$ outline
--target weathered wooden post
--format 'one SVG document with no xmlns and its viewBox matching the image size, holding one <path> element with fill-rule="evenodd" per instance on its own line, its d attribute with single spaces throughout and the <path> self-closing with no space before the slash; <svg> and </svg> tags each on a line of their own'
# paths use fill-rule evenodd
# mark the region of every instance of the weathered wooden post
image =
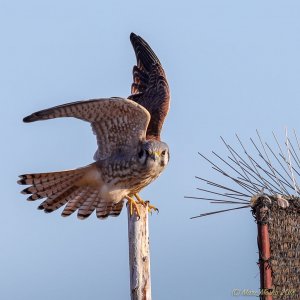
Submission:
<svg viewBox="0 0 300 300">
<path fill-rule="evenodd" d="M 134 213 L 131 217 L 130 212 L 130 206 L 127 207 L 128 219 L 128 230 L 129 252 L 130 283 L 130 288 L 131 300 L 151 300 L 151 287 L 150 264 L 149 234 L 148 217 L 148 205 L 144 206 L 145 205 L 138 204 L 139 214 L 140 212 L 140 218 Z"/>
</svg>

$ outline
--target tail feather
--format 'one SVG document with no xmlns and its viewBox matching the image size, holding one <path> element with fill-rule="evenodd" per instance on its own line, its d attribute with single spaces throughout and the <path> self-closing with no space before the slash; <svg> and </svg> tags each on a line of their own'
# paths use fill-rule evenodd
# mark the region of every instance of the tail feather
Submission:
<svg viewBox="0 0 300 300">
<path fill-rule="evenodd" d="M 109 216 L 119 216 L 123 207 L 124 202 L 122 199 L 121 201 L 115 204 L 108 202 L 103 201 L 98 203 L 98 205 L 96 209 L 96 214 L 99 219 L 104 219 L 108 217 Z"/>
<path fill-rule="evenodd" d="M 64 217 L 69 216 L 77 210 L 82 205 L 85 200 L 85 196 L 89 193 L 90 193 L 90 187 L 88 186 L 84 186 L 86 187 L 82 187 L 78 188 L 78 190 L 74 192 L 74 195 L 70 195 L 68 202 L 66 206 L 61 214 Z"/>
<path fill-rule="evenodd" d="M 100 172 L 95 163 L 86 167 L 78 169 L 59 172 L 45 173 L 29 174 L 21 175 L 18 183 L 24 185 L 31 185 L 22 191 L 23 194 L 31 194 L 27 199 L 32 201 L 44 198 L 47 198 L 37 207 L 47 213 L 53 212 L 54 211 L 65 205 L 65 206 L 61 214 L 63 216 L 68 216 L 78 210 L 77 216 L 81 219 L 84 219 L 90 216 L 95 209 L 97 217 L 101 219 L 107 218 L 109 216 L 118 216 L 122 210 L 123 204 L 123 200 L 116 204 L 101 198 L 99 194 L 99 185 L 102 183 L 98 181 Z"/>
<path fill-rule="evenodd" d="M 124 200 L 123 200 L 118 203 L 113 205 L 112 209 L 110 213 L 110 216 L 119 216 L 122 210 L 124 202 Z"/>
<path fill-rule="evenodd" d="M 99 195 L 99 191 L 95 190 L 93 190 L 88 196 L 85 201 L 81 206 L 78 211 L 78 218 L 83 219 L 84 219 L 90 216 L 91 214 L 96 208 L 99 200 L 98 195 Z"/>
<path fill-rule="evenodd" d="M 46 183 L 54 183 L 57 181 L 61 181 L 82 173 L 81 169 L 77 169 L 75 170 L 71 170 L 58 172 L 42 173 L 28 174 L 20 175 L 20 180 L 17 182 L 22 185 L 36 185 L 40 184 L 42 185 Z"/>
<path fill-rule="evenodd" d="M 101 201 L 99 201 L 96 210 L 96 214 L 99 219 L 104 219 L 108 217 L 110 209 L 111 209 L 112 204 L 111 202 L 107 202 L 103 200 Z M 110 208 L 109 206 L 110 204 Z"/>
<path fill-rule="evenodd" d="M 21 193 L 26 194 L 33 194 L 27 199 L 30 200 L 35 200 L 47 197 L 55 196 L 64 191 L 74 184 L 77 181 L 81 178 L 82 178 L 84 174 L 78 174 L 73 176 L 66 179 L 62 179 L 54 181 L 50 182 L 46 182 L 42 184 L 33 185 L 23 190 Z"/>
<path fill-rule="evenodd" d="M 70 187 L 59 194 L 56 194 L 53 196 L 48 197 L 47 199 L 38 206 L 38 209 L 43 210 L 48 213 L 53 211 L 59 208 L 68 202 L 69 197 L 79 188 L 75 186 L 72 186 Z"/>
</svg>

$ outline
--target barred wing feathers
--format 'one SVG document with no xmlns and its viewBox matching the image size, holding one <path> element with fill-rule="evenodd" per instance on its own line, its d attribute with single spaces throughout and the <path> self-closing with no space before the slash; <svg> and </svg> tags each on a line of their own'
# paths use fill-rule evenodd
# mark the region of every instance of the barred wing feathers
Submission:
<svg viewBox="0 0 300 300">
<path fill-rule="evenodd" d="M 24 118 L 23 122 L 31 122 L 63 117 L 74 117 L 91 123 L 93 130 L 97 137 L 98 149 L 95 156 L 96 160 L 102 160 L 108 158 L 116 152 L 125 150 L 135 149 L 140 141 L 145 139 L 146 135 L 146 131 L 150 120 L 150 114 L 144 107 L 130 100 L 122 98 L 108 98 L 104 99 L 97 99 L 75 102 L 62 105 L 36 112 Z"/>
<path fill-rule="evenodd" d="M 149 111 L 151 118 L 147 131 L 147 139 L 155 139 L 160 140 L 160 134 L 164 120 L 169 110 L 170 104 L 170 92 L 169 87 L 164 70 L 159 60 L 154 52 L 148 44 L 140 37 L 131 32 L 130 39 L 136 55 L 137 65 L 133 67 L 133 82 L 131 88 L 131 94 L 128 98 L 138 103 L 143 106 Z"/>
</svg>

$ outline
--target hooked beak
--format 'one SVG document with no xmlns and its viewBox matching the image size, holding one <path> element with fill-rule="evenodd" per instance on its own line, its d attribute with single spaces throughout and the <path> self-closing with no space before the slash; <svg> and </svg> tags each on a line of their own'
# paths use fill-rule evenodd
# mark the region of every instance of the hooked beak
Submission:
<svg viewBox="0 0 300 300">
<path fill-rule="evenodd" d="M 153 153 L 149 153 L 149 157 L 153 160 L 155 161 L 156 160 L 159 158 L 159 153 L 157 152 L 151 152 Z"/>
</svg>

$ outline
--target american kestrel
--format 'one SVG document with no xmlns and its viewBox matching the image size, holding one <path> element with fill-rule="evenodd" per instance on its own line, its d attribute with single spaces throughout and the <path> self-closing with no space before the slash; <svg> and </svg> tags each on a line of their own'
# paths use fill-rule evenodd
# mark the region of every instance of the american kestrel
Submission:
<svg viewBox="0 0 300 300">
<path fill-rule="evenodd" d="M 140 37 L 132 33 L 130 37 L 137 59 L 137 64 L 133 69 L 133 82 L 129 99 L 115 97 L 111 98 L 80 101 L 62 105 L 36 112 L 24 118 L 24 123 L 63 117 L 73 117 L 90 122 L 97 139 L 98 148 L 94 156 L 95 162 L 87 166 L 78 169 L 56 172 L 21 175 L 18 184 L 32 185 L 21 192 L 32 195 L 27 200 L 47 199 L 40 204 L 38 208 L 49 213 L 65 205 L 61 216 L 69 216 L 78 209 L 78 218 L 85 219 L 95 210 L 97 217 L 101 219 L 111 216 L 119 216 L 126 198 L 132 211 L 139 213 L 136 203 L 144 203 L 138 194 L 141 190 L 159 176 L 169 162 L 169 150 L 167 144 L 160 141 L 160 133 L 163 122 L 169 110 L 170 94 L 165 74 L 160 62 L 150 46 Z M 149 207 L 155 209 L 154 205 Z"/>
</svg>

